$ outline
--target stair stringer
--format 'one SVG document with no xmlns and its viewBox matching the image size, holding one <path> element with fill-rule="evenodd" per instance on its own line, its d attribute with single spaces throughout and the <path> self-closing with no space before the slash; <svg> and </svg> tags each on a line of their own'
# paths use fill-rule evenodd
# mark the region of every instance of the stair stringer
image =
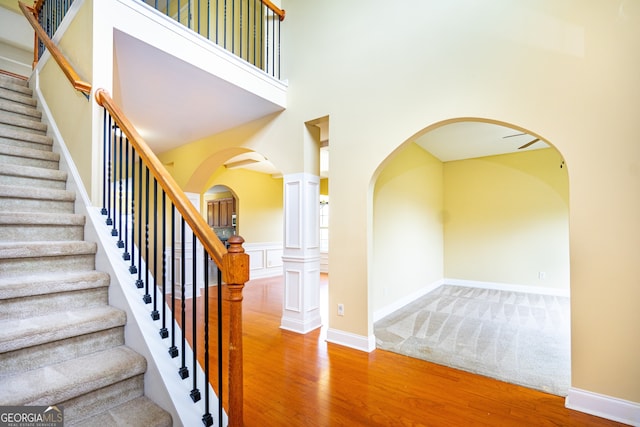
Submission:
<svg viewBox="0 0 640 427">
<path fill-rule="evenodd" d="M 202 416 L 205 412 L 204 400 L 194 403 L 190 398 L 192 377 L 182 380 L 178 374 L 180 357 L 171 360 L 168 354 L 170 339 L 160 339 L 158 321 L 154 322 L 151 318 L 151 306 L 142 302 L 142 295 L 134 284 L 135 278 L 128 270 L 128 265 L 122 258 L 120 250 L 116 245 L 116 241 L 105 224 L 105 218 L 100 212 L 100 208 L 93 206 L 78 171 L 58 129 L 39 86 L 37 70 L 32 76 L 34 94 L 38 102 L 38 107 L 42 112 L 42 122 L 48 125 L 48 135 L 53 138 L 53 151 L 60 154 L 60 170 L 68 173 L 67 189 L 76 193 L 75 212 L 86 216 L 84 231 L 85 240 L 97 242 L 97 252 L 95 258 L 95 269 L 108 273 L 112 279 L 109 288 L 109 304 L 126 312 L 127 318 L 124 331 L 126 345 L 146 358 L 147 362 L 147 370 L 144 376 L 145 395 L 171 414 L 174 427 L 202 425 Z M 217 396 L 211 386 L 207 384 L 211 399 L 210 408 L 218 408 Z M 204 373 L 198 364 L 197 372 L 198 382 L 201 388 L 204 380 Z M 185 353 L 186 360 L 193 360 L 191 348 L 187 345 Z M 176 323 L 176 342 L 181 342 L 181 330 Z M 224 412 L 223 425 L 228 425 L 228 416 Z M 217 425 L 217 419 L 214 415 L 214 425 Z"/>
</svg>

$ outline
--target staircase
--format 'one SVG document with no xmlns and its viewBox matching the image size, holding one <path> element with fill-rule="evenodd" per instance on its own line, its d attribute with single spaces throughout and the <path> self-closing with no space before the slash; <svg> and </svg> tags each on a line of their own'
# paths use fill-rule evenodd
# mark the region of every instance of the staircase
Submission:
<svg viewBox="0 0 640 427">
<path fill-rule="evenodd" d="M 125 313 L 108 305 L 109 275 L 94 270 L 97 244 L 83 240 L 85 217 L 74 213 L 75 194 L 66 190 L 66 174 L 58 169 L 59 154 L 52 152 L 52 138 L 46 136 L 47 127 L 42 122 L 30 89 L 25 81 L 0 75 L 0 406 L 26 405 L 31 406 L 63 405 L 65 426 L 172 426 L 171 415 L 144 396 L 144 376 L 147 361 L 124 344 Z"/>
</svg>

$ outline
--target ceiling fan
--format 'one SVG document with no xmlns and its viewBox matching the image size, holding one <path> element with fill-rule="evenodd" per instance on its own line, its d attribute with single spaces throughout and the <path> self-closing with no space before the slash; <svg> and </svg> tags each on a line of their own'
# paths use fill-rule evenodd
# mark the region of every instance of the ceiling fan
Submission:
<svg viewBox="0 0 640 427">
<path fill-rule="evenodd" d="M 526 148 L 541 140 L 538 138 L 536 138 L 532 140 L 519 147 L 518 146 L 518 150 Z M 519 134 L 515 134 L 504 136 L 503 139 L 514 137 L 528 135 L 525 133 L 517 133 Z"/>
</svg>

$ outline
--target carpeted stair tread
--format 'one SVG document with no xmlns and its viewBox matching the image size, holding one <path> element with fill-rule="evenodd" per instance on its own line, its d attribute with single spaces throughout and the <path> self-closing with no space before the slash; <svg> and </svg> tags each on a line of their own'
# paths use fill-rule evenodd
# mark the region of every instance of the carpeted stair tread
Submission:
<svg viewBox="0 0 640 427">
<path fill-rule="evenodd" d="M 67 173 L 59 170 L 50 169 L 35 167 L 14 165 L 12 164 L 0 164 L 0 175 L 29 178 L 45 179 L 49 180 L 66 182 L 67 178 Z"/>
<path fill-rule="evenodd" d="M 0 109 L 0 126 L 9 126 L 9 128 L 19 128 L 31 132 L 37 132 L 44 135 L 47 130 L 47 125 L 38 119 L 18 113 Z"/>
<path fill-rule="evenodd" d="M 67 213 L 19 212 L 6 212 L 0 211 L 0 241 L 40 241 L 44 240 L 57 241 L 72 241 L 83 240 L 84 232 L 85 217 L 82 215 Z"/>
<path fill-rule="evenodd" d="M 16 113 L 26 116 L 29 116 L 38 120 L 41 120 L 42 113 L 35 107 L 17 103 L 6 100 L 0 98 L 0 110 Z"/>
<path fill-rule="evenodd" d="M 27 86 L 22 80 L 18 79 L 12 79 L 8 78 L 10 79 L 5 79 L 0 82 L 0 88 L 13 92 L 32 98 L 33 93 L 32 89 Z"/>
<path fill-rule="evenodd" d="M 24 130 L 18 130 L 18 129 L 0 126 L 0 140 L 4 139 L 15 140 L 19 140 L 38 144 L 42 145 L 42 149 L 46 149 L 51 150 L 53 142 L 53 138 L 52 137 L 36 133 L 29 132 Z"/>
<path fill-rule="evenodd" d="M 137 427 L 141 426 L 150 427 L 168 427 L 172 426 L 172 419 L 169 413 L 168 413 L 146 397 L 142 396 L 128 402 L 87 419 L 74 423 L 67 424 L 70 427 L 92 427 L 96 426 L 107 427 Z"/>
<path fill-rule="evenodd" d="M 0 185 L 0 197 L 6 198 L 27 199 L 33 199 L 57 201 L 67 201 L 71 202 L 75 201 L 75 193 L 66 190 L 43 188 L 8 185 Z"/>
<path fill-rule="evenodd" d="M 0 379 L 0 401 L 5 405 L 49 405 L 63 402 L 82 395 L 117 383 L 131 377 L 143 374 L 146 370 L 146 360 L 142 356 L 125 346 L 120 346 L 114 348 L 7 377 Z"/>
<path fill-rule="evenodd" d="M 23 319 L 12 319 L 0 320 L 0 353 L 4 353 L 64 339 L 125 325 L 126 317 L 124 312 L 109 306 L 103 306 L 55 313 Z"/>
<path fill-rule="evenodd" d="M 3 144 L 0 144 L 0 154 L 13 157 L 33 159 L 50 161 L 54 162 L 58 162 L 60 158 L 60 154 L 50 151 L 28 148 L 11 146 Z"/>
<path fill-rule="evenodd" d="M 110 277 L 106 272 L 94 271 L 65 272 L 63 273 L 44 272 L 14 277 L 0 277 L 0 301 L 7 299 L 23 298 L 23 297 L 75 291 L 103 287 L 108 287 L 110 283 Z"/>
<path fill-rule="evenodd" d="M 4 86 L 5 87 L 0 86 L 0 98 L 5 99 L 27 105 L 36 106 L 37 102 L 31 95 L 32 92 L 31 89 L 18 85 L 13 85 L 9 84 Z"/>
<path fill-rule="evenodd" d="M 15 85 L 19 86 L 28 87 L 28 81 L 25 79 L 7 75 L 3 74 L 0 74 L 0 87 L 4 87 L 7 85 Z"/>
<path fill-rule="evenodd" d="M 0 259 L 4 259 L 50 257 L 54 257 L 76 255 L 95 254 L 97 247 L 96 243 L 81 241 L 58 242 L 43 241 L 39 242 L 0 242 Z"/>
<path fill-rule="evenodd" d="M 67 213 L 61 213 L 23 212 L 13 212 L 9 213 L 0 211 L 0 225 L 14 225 L 18 226 L 33 225 L 64 225 L 68 226 L 81 225 L 81 226 L 85 224 L 85 218 L 83 215 Z"/>
</svg>

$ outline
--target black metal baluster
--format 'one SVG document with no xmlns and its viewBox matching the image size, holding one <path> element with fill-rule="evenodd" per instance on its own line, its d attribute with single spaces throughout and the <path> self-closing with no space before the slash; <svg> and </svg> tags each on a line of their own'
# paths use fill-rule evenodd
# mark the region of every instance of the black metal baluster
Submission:
<svg viewBox="0 0 640 427">
<path fill-rule="evenodd" d="M 166 339 L 169 335 L 166 323 L 166 306 L 165 302 L 166 296 L 167 268 L 166 245 L 166 194 L 164 190 L 162 192 L 162 265 L 162 300 L 161 304 L 162 310 L 162 327 L 159 332 L 162 339 Z"/>
<path fill-rule="evenodd" d="M 129 270 L 130 274 L 136 274 L 138 270 L 135 264 L 135 242 L 136 226 L 140 227 L 139 226 L 139 221 L 136 220 L 136 216 L 137 212 L 136 207 L 136 199 L 135 195 L 136 181 L 136 155 L 135 150 L 132 150 L 132 160 L 131 164 L 132 168 L 131 191 L 131 221 L 132 225 L 131 230 L 131 246 L 130 250 L 131 256 L 131 262 L 129 266 Z M 138 200 L 140 197 L 138 195 Z"/>
<path fill-rule="evenodd" d="M 218 320 L 217 324 L 218 342 L 217 350 L 218 356 L 218 397 L 219 395 L 218 404 L 219 425 L 222 426 L 223 418 L 223 343 L 223 332 L 222 328 L 223 324 L 222 295 L 222 270 L 218 266 L 217 271 L 217 312 Z"/>
<path fill-rule="evenodd" d="M 195 402 L 199 401 L 201 398 L 201 394 L 197 386 L 197 348 L 198 350 L 197 341 L 197 300 L 196 296 L 198 288 L 197 277 L 197 258 L 196 254 L 197 244 L 195 233 L 192 233 L 192 343 L 193 357 L 192 364 L 194 373 L 193 374 L 193 388 L 190 394 L 191 399 Z"/>
<path fill-rule="evenodd" d="M 211 40 L 210 39 L 210 35 L 211 31 L 210 25 L 211 19 L 210 20 L 211 15 L 210 6 L 210 0 L 207 0 L 207 11 L 206 15 L 207 23 L 207 39 Z"/>
<path fill-rule="evenodd" d="M 227 46 L 227 0 L 224 0 L 224 4 L 223 19 L 224 19 L 223 24 L 223 46 L 226 50 Z"/>
<path fill-rule="evenodd" d="M 252 64 L 257 66 L 256 48 L 257 44 L 257 33 L 256 35 L 257 27 L 257 22 L 256 18 L 257 10 L 257 3 L 256 5 L 257 0 L 254 0 L 253 12 L 254 10 L 253 17 L 253 59 Z"/>
<path fill-rule="evenodd" d="M 175 298 L 176 300 L 175 292 L 176 276 L 175 272 L 176 268 L 175 257 L 176 250 L 175 243 L 175 206 L 172 201 L 171 206 L 171 278 L 171 346 L 168 351 L 171 357 L 174 358 L 179 354 L 175 339 L 176 335 L 175 331 L 176 315 Z"/>
<path fill-rule="evenodd" d="M 130 254 L 127 249 L 128 249 L 128 243 L 129 235 L 128 225 L 130 214 L 129 209 L 133 206 L 129 204 L 129 187 L 130 183 L 129 176 L 129 154 L 131 150 L 130 144 L 128 138 L 125 137 L 125 161 L 124 165 L 125 169 L 125 177 L 126 181 L 125 190 L 125 216 L 124 231 L 121 233 L 124 237 L 124 252 L 122 256 L 125 261 L 131 259 Z"/>
<path fill-rule="evenodd" d="M 266 20 L 266 55 L 265 72 L 269 73 L 269 69 L 270 51 L 269 46 L 270 48 L 269 31 L 270 11 L 267 7 L 265 16 Z"/>
<path fill-rule="evenodd" d="M 210 412 L 209 402 L 210 398 L 209 393 L 209 383 L 210 379 L 209 368 L 209 271 L 208 267 L 210 258 L 208 253 L 204 250 L 203 262 L 204 260 L 204 285 L 205 283 L 203 299 L 204 297 L 204 358 L 204 376 L 205 412 L 202 419 L 204 425 L 208 427 L 213 425 L 213 418 Z"/>
<path fill-rule="evenodd" d="M 153 292 L 153 309 L 151 313 L 151 317 L 154 321 L 159 319 L 158 302 L 157 290 L 158 288 L 158 277 L 157 270 L 158 258 L 157 254 L 158 232 L 158 220 L 157 211 L 158 191 L 157 180 L 154 176 L 153 207 L 153 277 L 154 281 Z"/>
<path fill-rule="evenodd" d="M 181 215 L 181 260 L 180 258 L 181 266 L 181 326 L 182 324 L 181 361 L 182 365 L 179 370 L 179 374 L 182 379 L 188 378 L 189 374 L 188 369 L 186 366 L 185 354 L 186 340 L 186 323 L 185 283 L 186 279 L 185 268 L 186 264 L 185 259 L 185 220 Z"/>
<path fill-rule="evenodd" d="M 119 190 L 118 194 L 119 198 L 118 213 L 118 217 L 119 221 L 118 230 L 119 239 L 117 243 L 117 248 L 124 248 L 124 242 L 122 239 L 122 235 L 123 207 L 123 189 L 122 185 L 123 173 L 123 136 L 121 130 L 119 133 L 119 151 L 118 174 L 118 186 Z"/>
<path fill-rule="evenodd" d="M 101 214 L 106 216 L 108 212 L 106 206 L 107 189 L 108 185 L 107 174 L 107 134 L 109 127 L 107 124 L 107 110 L 103 108 L 103 184 L 102 205 Z M 109 123 L 111 119 L 109 115 Z"/>
<path fill-rule="evenodd" d="M 144 283 L 141 276 L 142 272 L 142 247 L 143 243 L 142 236 L 142 204 L 143 200 L 142 195 L 142 178 L 143 162 L 141 158 L 139 158 L 138 179 L 138 236 L 138 267 L 137 272 L 138 276 L 136 282 L 136 288 L 141 289 L 144 285 Z"/>
<path fill-rule="evenodd" d="M 112 120 L 109 114 L 108 135 L 107 150 L 108 152 L 107 179 L 105 184 L 107 193 L 107 217 L 105 221 L 106 225 L 112 225 L 113 223 L 111 216 L 111 187 L 110 183 L 111 179 L 112 161 L 112 139 L 113 133 Z"/>
<path fill-rule="evenodd" d="M 263 12 L 261 11 L 263 11 L 265 7 L 261 2 L 260 24 L 260 68 L 265 71 L 266 71 L 264 60 L 264 16 L 265 16 Z"/>
<path fill-rule="evenodd" d="M 220 29 L 219 20 L 219 0 L 216 0 L 216 10 L 215 14 L 216 18 L 215 33 L 215 40 L 216 44 L 219 44 L 219 27 Z"/>
<path fill-rule="evenodd" d="M 278 19 L 278 35 L 277 46 L 278 54 L 277 52 L 278 63 L 277 74 L 277 78 L 280 79 L 281 75 L 281 71 L 280 73 L 281 67 L 281 21 L 282 20 Z"/>
<path fill-rule="evenodd" d="M 111 144 L 112 152 L 112 170 L 113 174 L 111 182 L 113 188 L 112 189 L 110 208 L 110 211 L 113 215 L 111 235 L 114 236 L 118 236 L 117 223 L 116 201 L 117 187 L 117 153 L 116 134 L 117 125 L 111 129 L 112 141 L 114 142 Z"/>
<path fill-rule="evenodd" d="M 149 187 L 149 168 L 145 166 L 145 262 L 146 266 L 145 271 L 145 293 L 143 297 L 143 301 L 147 304 L 151 303 L 151 297 L 149 291 L 149 281 L 150 265 L 149 250 L 150 238 L 149 231 L 150 233 L 149 224 L 149 202 L 150 204 L 149 195 L 150 192 Z"/>
</svg>

